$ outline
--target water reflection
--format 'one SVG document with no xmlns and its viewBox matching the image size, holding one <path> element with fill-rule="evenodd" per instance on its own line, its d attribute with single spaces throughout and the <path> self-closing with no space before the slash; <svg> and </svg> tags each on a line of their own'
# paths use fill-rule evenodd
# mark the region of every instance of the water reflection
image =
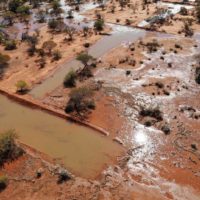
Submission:
<svg viewBox="0 0 200 200">
<path fill-rule="evenodd" d="M 148 138 L 146 134 L 147 133 L 145 133 L 141 131 L 138 132 L 134 135 L 135 139 L 135 140 L 137 143 L 143 145 L 141 144 L 146 144 L 148 142 Z"/>
<path fill-rule="evenodd" d="M 155 153 L 155 152 L 158 147 L 160 143 L 159 137 L 160 131 L 153 127 L 145 127 L 144 125 L 137 122 L 134 123 L 134 124 L 132 133 L 127 138 L 127 142 L 130 142 L 131 141 L 132 148 L 134 149 L 132 153 L 133 156 L 135 161 L 140 161 L 142 160 L 149 161 L 153 160 Z"/>
</svg>

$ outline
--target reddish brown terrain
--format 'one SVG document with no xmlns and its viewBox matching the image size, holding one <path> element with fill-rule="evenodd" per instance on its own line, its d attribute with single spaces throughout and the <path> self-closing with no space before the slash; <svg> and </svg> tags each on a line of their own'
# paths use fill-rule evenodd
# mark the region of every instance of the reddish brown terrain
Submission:
<svg viewBox="0 0 200 200">
<path fill-rule="evenodd" d="M 0 48 L 1 52 L 10 56 L 9 66 L 5 71 L 0 82 L 0 88 L 3 93 L 8 93 L 11 98 L 17 99 L 22 105 L 27 104 L 49 112 L 54 115 L 73 120 L 104 133 L 104 137 L 119 145 L 120 153 L 109 157 L 111 165 L 106 162 L 95 177 L 86 177 L 81 174 L 68 172 L 69 179 L 59 184 L 58 180 L 62 170 L 66 170 L 67 166 L 58 163 L 58 158 L 53 157 L 20 142 L 20 137 L 17 143 L 26 151 L 22 156 L 4 165 L 0 170 L 0 175 L 6 175 L 8 179 L 8 186 L 0 192 L 0 199 L 33 200 L 43 200 L 47 199 L 66 200 L 166 200 L 200 200 L 200 86 L 195 79 L 196 70 L 199 66 L 200 34 L 200 26 L 195 17 L 193 6 L 188 12 L 187 16 L 177 13 L 172 17 L 167 18 L 163 24 L 156 23 L 151 26 L 141 27 L 135 30 L 129 26 L 138 27 L 138 23 L 157 14 L 157 3 L 151 3 L 144 10 L 140 1 L 130 1 L 130 6 L 125 6 L 122 10 L 117 1 L 108 1 L 104 8 L 100 7 L 85 10 L 84 15 L 89 20 L 96 20 L 96 14 L 100 14 L 107 23 L 116 23 L 123 26 L 111 26 L 107 24 L 102 35 L 91 28 L 90 32 L 85 38 L 83 29 L 76 32 L 75 39 L 69 42 L 63 42 L 65 35 L 50 32 L 45 24 L 40 30 L 40 38 L 36 48 L 41 48 L 43 42 L 52 37 L 57 46 L 62 52 L 62 58 L 58 61 L 52 62 L 50 58 L 46 57 L 47 62 L 45 68 L 40 68 L 37 63 L 38 55 L 28 57 L 26 49 L 28 44 L 18 41 L 16 50 L 7 52 L 2 44 Z M 39 97 L 35 96 L 30 93 L 23 95 L 16 94 L 16 81 L 25 80 L 28 84 L 30 90 L 38 87 L 61 70 L 73 58 L 82 51 L 88 49 L 83 45 L 87 43 L 94 44 L 106 37 L 110 37 L 110 43 L 117 44 L 95 60 L 95 67 L 91 68 L 92 77 L 76 76 L 76 88 L 85 87 L 92 91 L 90 98 L 94 100 L 96 108 L 81 112 L 64 113 L 66 106 L 70 100 L 70 95 L 74 88 L 63 86 L 63 80 L 49 92 Z M 194 20 L 190 26 L 193 31 L 192 35 L 186 37 L 185 32 L 181 31 L 186 17 Z M 119 44 L 111 37 L 116 34 L 113 30 L 118 30 L 120 35 L 127 31 L 127 38 Z M 144 29 L 145 34 L 130 40 L 128 36 Z M 115 12 L 110 12 L 111 7 L 116 4 Z M 136 2 L 138 9 L 133 10 Z M 106 32 L 111 36 L 103 36 Z M 127 24 L 127 18 L 132 22 Z M 0 112 L 4 118 L 5 113 Z M 102 49 L 96 49 L 97 53 Z M 109 46 L 105 42 L 105 47 Z M 39 171 L 41 176 L 37 176 Z"/>
</svg>

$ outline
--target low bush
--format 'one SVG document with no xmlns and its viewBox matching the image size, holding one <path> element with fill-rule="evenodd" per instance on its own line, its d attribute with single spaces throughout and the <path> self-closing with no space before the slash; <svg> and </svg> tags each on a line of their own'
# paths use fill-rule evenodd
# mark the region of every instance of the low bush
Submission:
<svg viewBox="0 0 200 200">
<path fill-rule="evenodd" d="M 159 88 L 164 88 L 164 84 L 161 82 L 157 82 L 156 81 L 155 86 Z"/>
<path fill-rule="evenodd" d="M 72 178 L 69 173 L 65 170 L 62 170 L 59 172 L 58 179 L 57 183 L 60 184 L 71 179 Z"/>
<path fill-rule="evenodd" d="M 10 61 L 10 56 L 6 55 L 0 53 L 0 68 L 5 66 L 8 65 L 9 59 Z"/>
<path fill-rule="evenodd" d="M 169 126 L 167 125 L 163 125 L 161 128 L 161 129 L 165 134 L 166 135 L 170 134 L 171 131 Z"/>
<path fill-rule="evenodd" d="M 5 175 L 1 175 L 0 178 L 0 191 L 4 190 L 7 186 L 8 184 L 8 180 L 6 176 Z"/>
<path fill-rule="evenodd" d="M 145 108 L 147 109 L 143 108 L 142 108 L 140 112 L 140 115 L 144 117 L 151 117 L 157 119 L 158 121 L 162 121 L 163 120 L 163 116 L 161 111 L 157 108 Z"/>
<path fill-rule="evenodd" d="M 13 50 L 17 48 L 16 43 L 14 40 L 8 40 L 10 41 L 6 41 L 5 44 L 5 50 Z"/>
<path fill-rule="evenodd" d="M 17 82 L 16 85 L 16 89 L 17 87 L 16 92 L 22 94 L 23 94 L 27 92 L 28 90 L 28 85 L 25 81 L 21 80 Z"/>
<path fill-rule="evenodd" d="M 160 46 L 157 41 L 157 40 L 154 39 L 153 41 L 146 43 L 146 47 L 147 47 L 149 53 L 155 52 L 159 49 L 157 48 L 160 47 Z"/>
<path fill-rule="evenodd" d="M 200 84 L 200 67 L 197 67 L 195 71 L 195 79 L 196 83 Z"/>
<path fill-rule="evenodd" d="M 64 81 L 63 83 L 64 87 L 75 87 L 76 85 L 76 74 L 73 70 L 69 72 L 67 72 L 69 73 L 65 76 Z"/>
<path fill-rule="evenodd" d="M 95 103 L 92 97 L 93 95 L 93 91 L 89 88 L 85 87 L 81 87 L 72 90 L 69 95 L 70 98 L 65 109 L 65 112 L 68 113 L 73 112 L 77 112 L 78 114 L 83 111 L 88 111 L 90 109 L 95 109 Z"/>
<path fill-rule="evenodd" d="M 94 24 L 94 28 L 98 31 L 102 31 L 104 27 L 104 20 L 102 19 L 97 19 Z"/>
<path fill-rule="evenodd" d="M 0 133 L 0 167 L 2 167 L 6 161 L 7 162 L 8 162 L 13 160 L 17 158 L 22 155 L 24 151 L 17 145 L 15 141 L 17 137 L 16 133 L 13 131 L 11 130 L 4 133 Z"/>
<path fill-rule="evenodd" d="M 181 7 L 180 12 L 181 15 L 188 15 L 188 12 L 186 8 L 185 7 Z"/>
<path fill-rule="evenodd" d="M 52 55 L 53 56 L 53 60 L 57 61 L 61 59 L 62 57 L 61 52 L 59 50 L 55 50 Z"/>
</svg>

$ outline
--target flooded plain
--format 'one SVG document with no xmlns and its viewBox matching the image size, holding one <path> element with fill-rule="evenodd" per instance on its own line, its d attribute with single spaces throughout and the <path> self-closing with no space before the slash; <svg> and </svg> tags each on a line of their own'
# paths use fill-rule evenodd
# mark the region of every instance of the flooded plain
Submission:
<svg viewBox="0 0 200 200">
<path fill-rule="evenodd" d="M 110 51 L 112 49 L 119 46 L 120 44 L 124 43 L 128 43 L 138 39 L 145 36 L 145 31 L 137 29 L 130 28 L 118 25 L 114 25 L 110 24 L 110 25 L 113 30 L 110 36 L 105 36 L 101 39 L 88 50 L 89 54 L 93 56 L 95 58 L 99 58 Z M 38 98 L 42 98 L 45 94 L 50 92 L 60 85 L 61 85 L 64 79 L 64 78 L 69 71 L 73 69 L 75 71 L 81 67 L 81 63 L 74 59 L 70 60 L 72 61 L 68 61 L 61 66 L 59 68 L 52 76 L 48 78 L 39 85 L 37 85 L 31 90 L 30 94 Z"/>
</svg>

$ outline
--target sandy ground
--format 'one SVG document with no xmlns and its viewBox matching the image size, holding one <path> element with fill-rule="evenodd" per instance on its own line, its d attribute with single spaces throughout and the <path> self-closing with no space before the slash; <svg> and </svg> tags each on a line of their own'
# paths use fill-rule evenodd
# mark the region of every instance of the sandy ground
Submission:
<svg viewBox="0 0 200 200">
<path fill-rule="evenodd" d="M 161 26 L 156 28 L 156 30 L 168 33 L 175 34 L 184 35 L 184 32 L 182 31 L 184 26 L 184 22 L 188 20 L 192 20 L 193 21 L 191 26 L 190 26 L 193 31 L 194 32 L 198 32 L 200 29 L 200 25 L 192 15 L 192 12 L 194 11 L 190 11 L 188 15 L 185 16 L 178 14 L 173 17 L 173 19 L 169 19 L 165 24 Z"/>
<path fill-rule="evenodd" d="M 105 9 L 103 10 L 100 8 L 96 8 L 92 10 L 87 11 L 84 15 L 89 18 L 94 19 L 96 18 L 96 13 L 100 14 L 103 18 L 104 18 L 105 22 L 115 23 L 123 25 L 127 25 L 126 19 L 130 20 L 130 25 L 137 26 L 140 22 L 149 17 L 153 15 L 156 11 L 156 4 L 154 3 L 149 4 L 144 10 L 142 4 L 142 1 L 136 0 L 138 1 L 136 1 L 131 0 L 129 4 L 129 6 L 125 6 L 122 10 L 121 8 L 118 1 L 107 1 L 109 2 L 105 5 Z M 113 4 L 115 7 L 115 11 L 113 14 L 112 11 Z"/>
<path fill-rule="evenodd" d="M 130 1 L 130 6 L 127 6 L 122 10 L 118 2 L 109 1 L 105 7 L 104 11 L 100 8 L 96 8 L 85 13 L 84 14 L 85 16 L 90 18 L 91 19 L 95 19 L 97 13 L 101 15 L 104 18 L 105 22 L 118 24 L 123 25 L 127 25 L 131 26 L 135 27 L 139 25 L 142 21 L 147 19 L 156 15 L 160 12 L 160 10 L 167 8 L 167 7 L 163 5 L 164 6 L 159 7 L 156 3 L 151 3 L 144 9 L 141 1 Z M 200 26 L 198 22 L 196 20 L 194 16 L 195 16 L 195 11 L 194 9 L 190 9 L 189 11 L 188 9 L 188 15 L 182 16 L 184 15 L 177 14 L 172 18 L 174 19 L 169 19 L 163 24 L 158 24 L 148 25 L 143 28 L 169 33 L 172 34 L 180 34 L 185 35 L 182 31 L 184 25 L 184 21 L 188 20 L 189 19 L 193 21 L 191 28 L 194 32 L 198 32 L 200 30 Z M 115 5 L 115 13 L 111 12 L 113 5 Z M 127 20 L 130 22 L 127 24 Z M 169 2 L 170 4 L 170 1 L 166 1 Z"/>
<path fill-rule="evenodd" d="M 5 71 L 3 78 L 0 83 L 0 87 L 9 91 L 10 92 L 15 92 L 16 90 L 15 83 L 20 80 L 25 80 L 28 84 L 30 88 L 36 83 L 40 82 L 45 78 L 50 75 L 61 65 L 77 55 L 80 52 L 87 49 L 83 45 L 87 42 L 91 44 L 95 43 L 97 40 L 101 38 L 101 35 L 95 35 L 93 32 L 84 38 L 83 33 L 79 32 L 74 35 L 74 41 L 68 42 L 63 40 L 68 36 L 65 34 L 53 34 L 49 32 L 45 25 L 40 31 L 39 44 L 36 46 L 39 48 L 42 46 L 43 42 L 47 41 L 51 39 L 53 41 L 57 44 L 54 50 L 60 50 L 62 54 L 62 58 L 58 61 L 52 62 L 51 58 L 46 57 L 46 64 L 44 68 L 40 68 L 38 61 L 39 57 L 37 55 L 30 57 L 27 52 L 28 45 L 25 43 L 18 42 L 16 50 L 8 51 L 4 51 L 4 47 L 0 46 L 0 51 L 4 54 L 9 55 L 11 59 L 9 62 L 9 67 Z"/>
</svg>

